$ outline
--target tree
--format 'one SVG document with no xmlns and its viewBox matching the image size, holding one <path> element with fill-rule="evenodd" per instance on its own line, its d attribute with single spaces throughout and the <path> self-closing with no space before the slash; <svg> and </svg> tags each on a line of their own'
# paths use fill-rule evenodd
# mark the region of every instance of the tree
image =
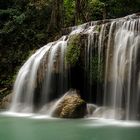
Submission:
<svg viewBox="0 0 140 140">
<path fill-rule="evenodd" d="M 59 31 L 63 26 L 64 21 L 62 20 L 64 20 L 63 17 L 63 8 L 64 4 L 63 0 L 53 0 L 52 3 L 52 10 L 50 23 L 48 27 L 48 32 L 52 32 L 53 33 L 55 31 Z"/>
<path fill-rule="evenodd" d="M 81 22 L 79 23 L 83 22 L 81 23 L 86 22 L 88 21 L 88 15 L 87 11 L 88 5 L 88 0 L 75 0 L 75 24 L 79 24 L 77 23 Z"/>
</svg>

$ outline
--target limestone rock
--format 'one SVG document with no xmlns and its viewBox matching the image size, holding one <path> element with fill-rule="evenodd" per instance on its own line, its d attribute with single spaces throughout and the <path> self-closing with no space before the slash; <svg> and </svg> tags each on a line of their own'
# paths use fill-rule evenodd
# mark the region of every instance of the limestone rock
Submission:
<svg viewBox="0 0 140 140">
<path fill-rule="evenodd" d="M 86 112 L 86 103 L 85 101 L 81 99 L 80 95 L 78 94 L 76 90 L 71 90 L 73 91 L 70 91 L 62 97 L 62 99 L 58 104 L 52 115 L 52 116 L 56 117 L 65 118 L 83 118 L 85 116 Z"/>
</svg>

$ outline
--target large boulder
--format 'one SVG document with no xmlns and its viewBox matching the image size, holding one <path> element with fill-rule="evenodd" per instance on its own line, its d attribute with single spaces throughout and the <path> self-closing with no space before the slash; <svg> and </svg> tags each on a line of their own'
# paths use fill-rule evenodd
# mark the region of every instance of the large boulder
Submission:
<svg viewBox="0 0 140 140">
<path fill-rule="evenodd" d="M 12 94 L 8 94 L 10 95 L 5 96 L 0 103 L 0 108 L 3 109 L 8 109 L 10 106 L 12 98 Z"/>
<path fill-rule="evenodd" d="M 82 99 L 81 98 L 77 91 L 75 90 L 71 90 L 67 92 L 60 100 L 60 101 L 57 102 L 57 105 L 55 109 L 52 114 L 53 117 L 66 118 L 83 118 L 85 116 L 86 112 L 86 102 Z"/>
</svg>

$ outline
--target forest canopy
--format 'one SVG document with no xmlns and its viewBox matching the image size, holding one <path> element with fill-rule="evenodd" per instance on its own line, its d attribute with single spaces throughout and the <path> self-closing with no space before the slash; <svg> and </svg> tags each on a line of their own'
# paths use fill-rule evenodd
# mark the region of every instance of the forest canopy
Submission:
<svg viewBox="0 0 140 140">
<path fill-rule="evenodd" d="M 48 42 L 58 38 L 61 36 L 61 32 L 63 28 L 80 24 L 90 21 L 121 17 L 129 14 L 136 13 L 140 11 L 140 0 L 80 0 L 1 0 L 0 3 L 0 59 L 1 63 L 0 70 L 0 98 L 1 98 L 10 92 L 13 84 L 14 78 L 19 68 L 27 58 L 31 54 L 37 49 L 44 45 Z"/>
</svg>

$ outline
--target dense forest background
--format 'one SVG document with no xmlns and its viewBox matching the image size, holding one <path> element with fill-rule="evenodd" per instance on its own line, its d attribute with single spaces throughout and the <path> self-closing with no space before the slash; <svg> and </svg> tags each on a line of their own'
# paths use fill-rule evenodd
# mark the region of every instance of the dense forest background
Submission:
<svg viewBox="0 0 140 140">
<path fill-rule="evenodd" d="M 37 49 L 41 47 L 51 41 L 57 39 L 61 36 L 63 29 L 72 26 L 84 23 L 85 22 L 96 20 L 100 20 L 108 18 L 115 18 L 125 16 L 133 13 L 140 12 L 140 0 L 81 0 L 0 0 L 0 100 L 6 95 L 11 92 L 11 91 L 16 74 L 21 66 L 30 55 Z"/>
</svg>

